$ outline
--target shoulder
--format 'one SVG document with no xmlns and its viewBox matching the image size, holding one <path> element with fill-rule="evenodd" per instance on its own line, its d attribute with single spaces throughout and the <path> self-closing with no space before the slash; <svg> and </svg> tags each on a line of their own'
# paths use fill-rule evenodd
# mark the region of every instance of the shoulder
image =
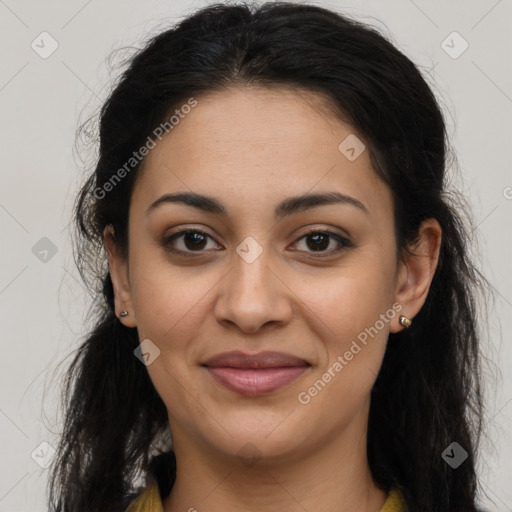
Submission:
<svg viewBox="0 0 512 512">
<path fill-rule="evenodd" d="M 173 449 L 153 457 L 150 463 L 150 471 L 153 480 L 146 483 L 146 487 L 142 487 L 137 491 L 127 496 L 124 505 L 125 512 L 163 512 L 163 498 L 168 495 L 174 483 L 176 476 L 176 461 Z"/>
<path fill-rule="evenodd" d="M 156 482 L 127 497 L 125 507 L 125 512 L 163 512 L 163 506 L 157 482 Z"/>
<path fill-rule="evenodd" d="M 401 492 L 396 488 L 392 488 L 389 492 L 388 496 L 383 506 L 379 512 L 408 512 L 405 501 Z"/>
</svg>

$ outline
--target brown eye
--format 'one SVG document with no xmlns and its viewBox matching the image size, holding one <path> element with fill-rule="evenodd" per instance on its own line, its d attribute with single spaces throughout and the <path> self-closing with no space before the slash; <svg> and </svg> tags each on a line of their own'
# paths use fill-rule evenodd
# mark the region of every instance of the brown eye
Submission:
<svg viewBox="0 0 512 512">
<path fill-rule="evenodd" d="M 192 257 L 199 257 L 212 250 L 218 250 L 219 246 L 214 244 L 213 247 L 208 248 L 208 244 L 209 240 L 214 240 L 211 236 L 200 230 L 191 229 L 178 232 L 163 239 L 163 246 L 168 251 L 181 256 Z M 317 254 L 317 257 L 330 256 L 354 245 L 349 240 L 342 236 L 333 232 L 324 230 L 312 230 L 298 239 L 296 243 L 304 241 L 305 248 L 297 250 L 303 252 Z"/>
<path fill-rule="evenodd" d="M 175 253 L 186 256 L 197 256 L 191 253 L 198 252 L 199 253 L 204 250 L 207 250 L 208 239 L 214 240 L 206 233 L 199 230 L 184 230 L 165 238 L 163 242 L 164 247 L 168 250 Z M 215 249 L 218 246 L 214 246 Z"/>
<path fill-rule="evenodd" d="M 301 237 L 298 241 L 304 240 L 306 248 L 305 252 L 319 253 L 329 255 L 335 254 L 348 247 L 352 247 L 352 243 L 348 239 L 330 231 L 316 230 L 312 230 Z M 330 246 L 332 248 L 328 250 Z"/>
</svg>

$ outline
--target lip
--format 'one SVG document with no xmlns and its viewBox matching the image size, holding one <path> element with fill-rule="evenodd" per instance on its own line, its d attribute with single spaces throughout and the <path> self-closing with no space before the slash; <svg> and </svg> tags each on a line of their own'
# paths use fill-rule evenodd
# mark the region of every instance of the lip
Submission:
<svg viewBox="0 0 512 512">
<path fill-rule="evenodd" d="M 270 393 L 286 386 L 294 381 L 307 370 L 310 366 L 306 361 L 298 357 L 278 352 L 262 352 L 252 355 L 243 353 L 239 351 L 235 351 L 218 354 L 207 360 L 203 365 L 217 382 L 226 388 L 237 393 L 248 396 L 255 396 Z"/>
</svg>

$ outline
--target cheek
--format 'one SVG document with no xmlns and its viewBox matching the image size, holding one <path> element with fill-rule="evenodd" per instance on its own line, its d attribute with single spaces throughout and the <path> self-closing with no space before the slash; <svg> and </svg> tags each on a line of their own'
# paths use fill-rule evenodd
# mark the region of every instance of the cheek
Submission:
<svg viewBox="0 0 512 512">
<path fill-rule="evenodd" d="M 315 292 L 304 293 L 301 297 L 313 313 L 316 335 L 321 339 L 323 353 L 317 369 L 300 390 L 298 401 L 313 416 L 324 418 L 328 410 L 329 421 L 339 424 L 348 421 L 367 399 L 380 369 L 385 351 L 388 337 L 390 321 L 397 314 L 392 307 L 392 296 L 390 292 L 390 280 L 380 268 L 364 265 L 360 268 L 352 268 L 350 272 L 342 273 L 335 279 L 325 280 L 321 289 L 317 288 Z"/>
<path fill-rule="evenodd" d="M 341 418 L 358 408 L 368 395 L 380 369 L 386 346 L 390 324 L 396 313 L 392 306 L 393 300 L 392 287 L 393 283 L 392 258 L 386 258 L 386 254 L 368 251 L 362 256 L 356 258 L 329 278 L 323 279 L 314 287 L 303 287 L 301 297 L 314 314 L 318 338 L 322 340 L 322 356 L 319 360 L 319 366 L 303 391 L 305 400 L 314 400 L 316 409 L 320 415 L 324 407 L 328 409 L 334 404 L 340 404 L 338 412 Z"/>
<path fill-rule="evenodd" d="M 137 327 L 146 337 L 158 339 L 164 344 L 168 338 L 179 342 L 180 336 L 175 336 L 188 326 L 203 311 L 208 300 L 209 292 L 212 292 L 218 279 L 212 273 L 198 267 L 180 267 L 173 265 L 163 257 L 158 255 L 151 257 L 141 254 L 133 258 L 132 273 L 132 296 L 137 319 Z"/>
<path fill-rule="evenodd" d="M 146 339 L 150 340 L 158 347 L 159 355 L 146 369 L 158 393 L 166 405 L 172 404 L 173 414 L 186 418 L 193 418 L 204 414 L 204 409 L 199 406 L 202 402 L 201 395 L 191 381 L 190 366 L 198 356 L 197 352 L 198 348 L 193 340 L 201 337 L 201 329 L 209 313 L 208 297 L 218 279 L 214 279 L 206 274 L 202 275 L 193 272 L 191 267 L 187 270 L 177 268 L 168 263 L 163 265 L 140 259 L 140 265 L 133 265 L 133 276 L 134 306 L 136 311 L 138 335 L 141 342 Z"/>
<path fill-rule="evenodd" d="M 312 283 L 302 282 L 297 294 L 323 324 L 331 336 L 346 341 L 348 337 L 355 336 L 366 328 L 374 325 L 381 315 L 391 308 L 393 296 L 392 291 L 392 274 L 389 268 L 371 259 L 358 258 L 359 262 L 338 270 L 325 278 L 315 279 Z"/>
</svg>

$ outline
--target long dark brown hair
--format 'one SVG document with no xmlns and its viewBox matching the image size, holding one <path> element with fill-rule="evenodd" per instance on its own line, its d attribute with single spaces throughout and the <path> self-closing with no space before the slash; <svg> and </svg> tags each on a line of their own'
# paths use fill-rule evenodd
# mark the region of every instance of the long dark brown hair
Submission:
<svg viewBox="0 0 512 512">
<path fill-rule="evenodd" d="M 364 135 L 375 172 L 386 182 L 393 194 L 397 251 L 402 254 L 416 237 L 422 220 L 436 218 L 443 231 L 439 262 L 425 303 L 409 330 L 390 336 L 382 367 L 372 391 L 368 433 L 368 460 L 374 479 L 382 489 L 401 488 L 411 512 L 476 511 L 476 453 L 482 429 L 482 401 L 478 295 L 488 284 L 470 259 L 468 244 L 472 226 L 461 196 L 447 187 L 451 154 L 443 116 L 435 95 L 418 68 L 377 29 L 318 6 L 269 1 L 259 7 L 251 4 L 213 5 L 194 13 L 175 26 L 156 35 L 132 57 L 100 111 L 99 154 L 94 168 L 76 200 L 76 263 L 83 278 L 95 296 L 96 324 L 79 348 L 69 368 L 63 390 L 64 418 L 63 430 L 50 480 L 50 509 L 55 512 L 113 512 L 123 510 L 138 478 L 146 482 L 158 477 L 165 495 L 171 488 L 175 473 L 173 450 L 155 457 L 152 445 L 168 427 L 167 409 L 153 386 L 146 369 L 133 354 L 139 342 L 136 328 L 126 328 L 115 315 L 112 285 L 103 244 L 103 228 L 112 223 L 118 247 L 126 256 L 129 203 L 140 164 L 135 165 L 112 187 L 104 186 L 163 121 L 192 97 L 233 85 L 254 84 L 264 86 L 285 85 L 322 93 L 329 98 L 335 112 Z M 440 455 L 454 441 L 467 452 L 467 459 L 455 470 Z"/>
</svg>

